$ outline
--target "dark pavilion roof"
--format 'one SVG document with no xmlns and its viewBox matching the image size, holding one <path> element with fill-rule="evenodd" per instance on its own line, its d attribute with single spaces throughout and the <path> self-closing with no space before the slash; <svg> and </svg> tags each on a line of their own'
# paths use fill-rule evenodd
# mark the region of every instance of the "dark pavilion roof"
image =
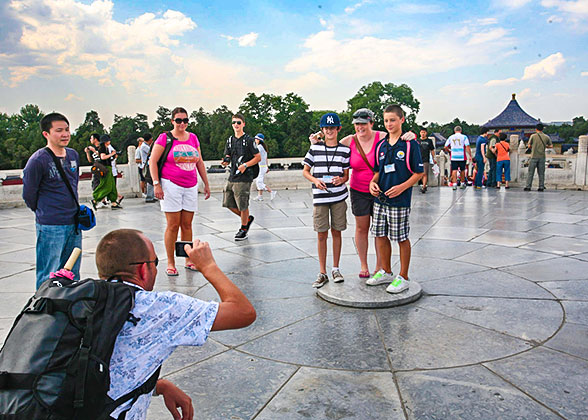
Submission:
<svg viewBox="0 0 588 420">
<path fill-rule="evenodd" d="M 502 113 L 493 119 L 482 125 L 490 129 L 497 128 L 533 128 L 541 121 L 532 117 L 524 111 L 522 109 L 515 98 L 516 94 L 512 94 L 512 99 Z"/>
</svg>

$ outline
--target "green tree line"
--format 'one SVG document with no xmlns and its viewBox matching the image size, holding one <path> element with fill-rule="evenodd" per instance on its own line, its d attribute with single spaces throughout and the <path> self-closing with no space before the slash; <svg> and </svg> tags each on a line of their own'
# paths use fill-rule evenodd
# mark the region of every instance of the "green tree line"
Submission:
<svg viewBox="0 0 588 420">
<path fill-rule="evenodd" d="M 223 105 L 210 112 L 200 108 L 191 112 L 188 130 L 197 134 L 205 160 L 221 160 L 226 139 L 232 134 L 231 118 L 235 111 L 244 114 L 246 121 L 245 131 L 251 135 L 262 132 L 266 138 L 270 157 L 299 157 L 305 154 L 309 146 L 308 137 L 310 133 L 318 131 L 320 115 L 334 110 L 311 110 L 302 97 L 293 93 L 282 95 L 248 93 L 237 110 L 232 110 Z M 72 127 L 71 147 L 79 152 L 82 166 L 89 164 L 83 151 L 92 133 L 109 134 L 116 149 L 123 152 L 119 160 L 122 164 L 127 162 L 126 150 L 129 145 L 136 144 L 138 138 L 149 132 L 156 138 L 161 133 L 172 129 L 171 120 L 171 109 L 160 105 L 156 111 L 156 117 L 150 124 L 145 114 L 130 116 L 115 115 L 109 131 L 105 128 L 97 112 L 93 110 L 87 112 L 84 121 L 76 128 Z M 23 168 L 31 154 L 47 144 L 40 131 L 39 123 L 44 114 L 37 105 L 29 104 L 22 107 L 18 114 L 10 115 L 0 112 L 0 169 L 14 169 Z M 374 128 L 384 131 L 382 113 L 386 105 L 393 103 L 400 104 L 407 114 L 403 130 L 419 131 L 416 120 L 421 104 L 414 96 L 412 89 L 405 84 L 382 83 L 377 81 L 362 87 L 348 102 L 346 110 L 338 111 L 342 124 L 341 137 L 353 132 L 352 113 L 359 108 L 370 108 L 375 114 Z M 460 124 L 466 134 L 477 135 L 480 127 L 457 118 L 445 124 L 423 122 L 422 126 L 426 127 L 430 133 L 438 132 L 446 137 L 453 133 L 453 126 Z M 548 127 L 545 132 L 552 133 L 558 132 L 560 136 L 567 140 L 588 132 L 588 122 L 582 117 L 576 117 L 572 126 Z"/>
</svg>

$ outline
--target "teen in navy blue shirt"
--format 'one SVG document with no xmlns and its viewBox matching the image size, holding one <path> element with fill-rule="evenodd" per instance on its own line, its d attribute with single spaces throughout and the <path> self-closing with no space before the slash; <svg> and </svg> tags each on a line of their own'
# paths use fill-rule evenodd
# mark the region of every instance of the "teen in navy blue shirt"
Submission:
<svg viewBox="0 0 588 420">
<path fill-rule="evenodd" d="M 376 247 L 381 259 L 383 269 L 367 280 L 366 284 L 370 286 L 389 283 L 386 291 L 390 293 L 400 293 L 409 288 L 408 277 L 408 271 L 410 260 L 411 246 L 408 238 L 409 230 L 409 219 L 412 188 L 424 175 L 419 145 L 415 140 L 407 142 L 401 140 L 404 117 L 404 113 L 401 107 L 397 105 L 389 105 L 384 112 L 384 124 L 389 134 L 376 146 L 374 169 L 375 173 L 370 183 L 370 191 L 375 197 L 372 232 L 376 238 Z M 399 276 L 393 277 L 391 269 L 391 240 L 399 243 L 401 268 Z"/>
</svg>

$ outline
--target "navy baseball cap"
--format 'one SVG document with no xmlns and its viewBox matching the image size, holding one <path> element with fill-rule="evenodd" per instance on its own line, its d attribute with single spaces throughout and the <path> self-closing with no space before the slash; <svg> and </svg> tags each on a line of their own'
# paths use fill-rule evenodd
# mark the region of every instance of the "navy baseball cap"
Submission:
<svg viewBox="0 0 588 420">
<path fill-rule="evenodd" d="M 339 117 L 336 113 L 330 112 L 332 113 L 327 113 L 322 116 L 320 122 L 320 127 L 340 127 L 341 125 Z"/>
<path fill-rule="evenodd" d="M 255 139 L 259 139 L 260 141 L 264 141 L 265 138 L 263 134 L 262 133 L 258 133 L 255 137 Z"/>
</svg>

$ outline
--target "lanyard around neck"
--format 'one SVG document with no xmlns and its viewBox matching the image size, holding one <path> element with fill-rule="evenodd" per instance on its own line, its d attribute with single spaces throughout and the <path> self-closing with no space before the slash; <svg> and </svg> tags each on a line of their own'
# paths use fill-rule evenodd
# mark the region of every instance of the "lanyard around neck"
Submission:
<svg viewBox="0 0 588 420">
<path fill-rule="evenodd" d="M 330 175 L 331 171 L 330 170 L 332 164 L 333 164 L 338 148 L 339 144 L 337 144 L 333 153 L 333 156 L 330 163 L 329 161 L 326 143 L 324 144 L 325 152 L 325 157 L 327 165 L 327 171 Z"/>
</svg>

